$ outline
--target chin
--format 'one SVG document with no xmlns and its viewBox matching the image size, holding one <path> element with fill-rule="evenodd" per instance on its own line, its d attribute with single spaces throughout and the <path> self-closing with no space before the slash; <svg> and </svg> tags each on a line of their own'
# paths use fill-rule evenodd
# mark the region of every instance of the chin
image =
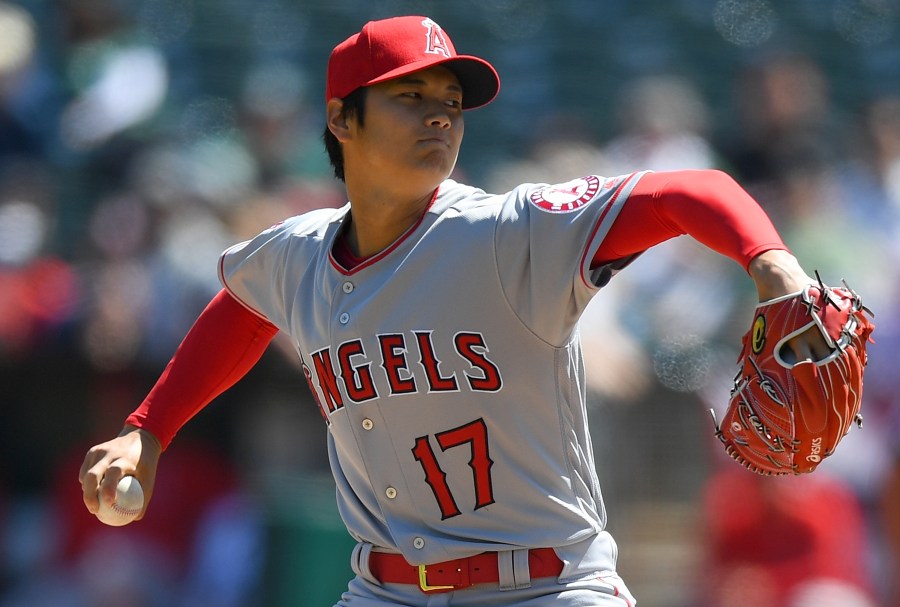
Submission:
<svg viewBox="0 0 900 607">
<path fill-rule="evenodd" d="M 424 164 L 424 168 L 437 176 L 439 175 L 442 181 L 452 174 L 456 165 L 456 157 L 450 158 L 445 155 L 439 159 L 434 159 L 434 163 L 427 160 Z"/>
</svg>

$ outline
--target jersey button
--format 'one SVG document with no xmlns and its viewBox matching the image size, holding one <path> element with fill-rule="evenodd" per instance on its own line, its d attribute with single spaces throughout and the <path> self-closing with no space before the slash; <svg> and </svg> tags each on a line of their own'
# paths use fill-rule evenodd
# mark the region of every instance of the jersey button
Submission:
<svg viewBox="0 0 900 607">
<path fill-rule="evenodd" d="M 393 487 L 389 487 L 385 490 L 385 494 L 389 499 L 393 499 L 396 498 L 397 494 L 397 490 Z"/>
<path fill-rule="evenodd" d="M 342 286 L 342 289 L 344 293 L 350 293 L 354 290 L 354 286 L 353 283 L 349 282 L 344 282 Z"/>
<path fill-rule="evenodd" d="M 341 314 L 339 318 L 339 322 L 344 325 L 345 325 L 349 322 L 350 318 L 349 314 L 345 312 Z"/>
<path fill-rule="evenodd" d="M 420 549 L 424 548 L 425 544 L 425 540 L 421 537 L 415 537 L 413 541 L 413 545 L 416 549 Z"/>
<path fill-rule="evenodd" d="M 368 430 L 372 430 L 373 426 L 374 428 L 374 423 L 371 419 L 367 418 L 362 420 L 361 424 L 363 428 L 364 429 L 368 431 Z"/>
</svg>

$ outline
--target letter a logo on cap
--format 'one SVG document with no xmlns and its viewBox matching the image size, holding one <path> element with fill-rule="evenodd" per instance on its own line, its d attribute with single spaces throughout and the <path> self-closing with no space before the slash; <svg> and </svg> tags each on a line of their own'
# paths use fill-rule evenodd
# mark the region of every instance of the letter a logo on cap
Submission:
<svg viewBox="0 0 900 607">
<path fill-rule="evenodd" d="M 426 45 L 425 54 L 439 54 L 450 59 L 451 54 L 446 41 L 442 30 L 439 25 L 427 17 L 421 23 L 427 28 L 426 39 Z"/>
</svg>

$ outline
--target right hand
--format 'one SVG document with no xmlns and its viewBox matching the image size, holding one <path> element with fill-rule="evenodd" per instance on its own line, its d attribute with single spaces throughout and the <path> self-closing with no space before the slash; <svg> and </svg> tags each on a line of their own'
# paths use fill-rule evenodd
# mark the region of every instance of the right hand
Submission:
<svg viewBox="0 0 900 607">
<path fill-rule="evenodd" d="M 79 473 L 79 480 L 82 486 L 84 503 L 91 513 L 96 514 L 99 509 L 101 499 L 108 504 L 114 503 L 117 484 L 122 477 L 131 475 L 136 477 L 142 486 L 145 498 L 143 510 L 137 519 L 143 518 L 152 495 L 158 463 L 162 450 L 159 440 L 151 433 L 133 426 L 125 426 L 119 436 L 111 440 L 92 447 L 87 453 Z"/>
</svg>

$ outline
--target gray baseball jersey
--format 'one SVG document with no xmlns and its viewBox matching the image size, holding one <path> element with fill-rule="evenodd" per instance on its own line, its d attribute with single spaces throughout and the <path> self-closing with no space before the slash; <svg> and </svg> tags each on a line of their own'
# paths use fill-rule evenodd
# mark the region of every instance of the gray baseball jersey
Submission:
<svg viewBox="0 0 900 607">
<path fill-rule="evenodd" d="M 558 185 L 527 184 L 498 196 L 449 180 L 442 183 L 424 216 L 390 247 L 351 270 L 343 269 L 331 253 L 351 207 L 317 210 L 288 220 L 223 253 L 219 275 L 226 288 L 240 301 L 294 339 L 309 385 L 329 429 L 329 453 L 340 513 L 354 539 L 402 553 L 409 562 L 427 564 L 489 551 L 570 545 L 602 532 L 606 516 L 595 471 L 585 407 L 585 381 L 577 328 L 578 316 L 616 268 L 590 269 L 590 261 L 641 174 L 611 178 L 589 176 Z"/>
</svg>

